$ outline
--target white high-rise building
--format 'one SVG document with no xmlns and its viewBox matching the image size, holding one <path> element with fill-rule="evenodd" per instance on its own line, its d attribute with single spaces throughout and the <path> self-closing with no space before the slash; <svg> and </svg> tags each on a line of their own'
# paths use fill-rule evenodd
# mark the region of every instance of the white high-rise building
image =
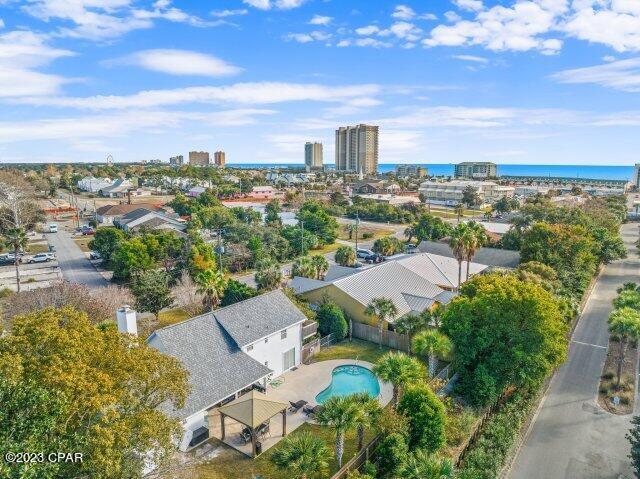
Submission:
<svg viewBox="0 0 640 479">
<path fill-rule="evenodd" d="M 337 171 L 347 171 L 367 175 L 376 175 L 378 168 L 378 144 L 379 126 L 361 124 L 356 126 L 341 127 L 336 130 L 335 151 L 335 162 Z"/>
<path fill-rule="evenodd" d="M 634 171 L 632 181 L 633 185 L 637 187 L 638 188 L 640 188 L 640 163 L 636 163 L 634 166 Z"/>
<path fill-rule="evenodd" d="M 323 147 L 322 143 L 318 142 L 306 142 L 305 145 L 305 163 L 306 167 L 311 168 L 323 168 Z"/>
</svg>

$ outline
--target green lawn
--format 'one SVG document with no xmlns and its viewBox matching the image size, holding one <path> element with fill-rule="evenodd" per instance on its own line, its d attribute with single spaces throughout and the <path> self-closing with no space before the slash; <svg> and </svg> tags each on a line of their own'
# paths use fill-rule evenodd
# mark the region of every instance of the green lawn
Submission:
<svg viewBox="0 0 640 479">
<path fill-rule="evenodd" d="M 226 450 L 210 461 L 186 469 L 180 477 L 192 479 L 252 479 L 260 475 L 263 479 L 290 479 L 291 475 L 286 471 L 280 471 L 271 463 L 270 458 L 274 451 L 279 447 L 279 444 L 270 449 L 256 459 L 252 459 L 234 450 L 227 446 L 223 446 Z M 335 436 L 331 428 L 305 423 L 290 434 L 295 435 L 307 431 L 325 441 L 330 451 L 334 451 Z M 343 459 L 343 464 L 356 454 L 356 432 L 352 430 L 346 433 L 345 444 L 345 451 Z M 313 476 L 308 479 L 319 479 L 329 477 L 339 469 L 334 458 L 329 463 L 329 474 Z M 374 431 L 369 430 L 366 435 L 365 444 L 375 436 Z"/>
<path fill-rule="evenodd" d="M 159 323 L 158 328 L 165 327 L 185 320 L 189 318 L 189 314 L 183 310 L 179 308 L 169 310 L 160 312 L 159 317 Z"/>
<path fill-rule="evenodd" d="M 339 359 L 358 359 L 372 363 L 376 363 L 380 357 L 392 349 L 383 346 L 381 349 L 377 344 L 357 339 L 353 339 L 352 343 L 346 340 L 320 352 L 312 358 L 315 362 L 320 361 Z"/>
<path fill-rule="evenodd" d="M 87 236 L 79 236 L 74 238 L 74 240 L 79 247 L 83 252 L 88 252 L 92 250 L 89 247 L 89 243 L 93 238 L 93 236 L 89 235 L 85 235 Z"/>
<path fill-rule="evenodd" d="M 394 231 L 391 231 L 387 228 L 377 228 L 365 226 L 358 226 L 358 239 L 361 241 L 369 241 L 377 239 L 383 237 L 391 235 Z M 348 225 L 341 225 L 338 232 L 338 238 L 342 240 L 349 241 L 355 241 L 355 231 L 352 232 L 351 238 L 349 237 L 349 233 L 346 227 Z M 367 238 L 362 237 L 366 234 L 370 234 L 371 236 Z"/>
</svg>

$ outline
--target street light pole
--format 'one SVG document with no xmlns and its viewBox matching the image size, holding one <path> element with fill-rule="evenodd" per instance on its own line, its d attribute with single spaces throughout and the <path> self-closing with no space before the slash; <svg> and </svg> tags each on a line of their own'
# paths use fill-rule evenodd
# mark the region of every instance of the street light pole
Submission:
<svg viewBox="0 0 640 479">
<path fill-rule="evenodd" d="M 359 213 L 357 209 L 356 210 L 355 232 L 355 245 L 356 253 L 357 255 L 358 245 L 358 235 L 359 217 Z"/>
</svg>

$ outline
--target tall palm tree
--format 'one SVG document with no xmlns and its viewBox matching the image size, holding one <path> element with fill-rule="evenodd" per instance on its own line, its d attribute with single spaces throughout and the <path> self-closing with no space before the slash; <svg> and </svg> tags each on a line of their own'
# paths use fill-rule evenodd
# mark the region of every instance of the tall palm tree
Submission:
<svg viewBox="0 0 640 479">
<path fill-rule="evenodd" d="M 457 220 L 458 224 L 460 224 L 461 218 L 464 212 L 464 206 L 461 202 L 454 207 L 454 210 L 457 216 Z"/>
<path fill-rule="evenodd" d="M 326 257 L 320 254 L 315 255 L 311 256 L 310 261 L 313 268 L 315 272 L 315 279 L 322 280 L 329 268 L 329 263 Z"/>
<path fill-rule="evenodd" d="M 203 304 L 208 311 L 213 311 L 219 304 L 227 284 L 227 282 L 223 274 L 215 269 L 211 268 L 206 270 L 205 270 L 196 275 L 195 280 L 197 287 L 197 292 L 203 295 Z"/>
<path fill-rule="evenodd" d="M 358 446 L 358 452 L 364 447 L 364 440 L 365 430 L 374 427 L 382 412 L 378 399 L 373 397 L 365 392 L 351 394 L 351 396 L 358 409 L 358 415 L 356 419 L 356 427 Z"/>
<path fill-rule="evenodd" d="M 413 346 L 416 353 L 427 355 L 429 359 L 429 375 L 431 378 L 435 378 L 438 357 L 442 357 L 448 355 L 452 349 L 452 344 L 450 340 L 447 336 L 435 329 L 431 329 L 420 332 L 416 335 L 413 341 Z"/>
<path fill-rule="evenodd" d="M 358 406 L 351 396 L 333 396 L 328 399 L 320 410 L 316 415 L 316 420 L 319 424 L 331 427 L 334 431 L 336 436 L 335 449 L 335 456 L 339 467 L 341 467 L 344 450 L 345 433 L 356 426 L 360 412 Z"/>
<path fill-rule="evenodd" d="M 324 441 L 307 432 L 302 433 L 286 437 L 280 444 L 272 455 L 270 459 L 279 469 L 287 470 L 293 479 L 306 479 L 311 476 L 316 474 L 320 474 L 324 475 L 328 469 L 328 461 L 332 455 L 331 451 L 328 449 Z"/>
<path fill-rule="evenodd" d="M 315 265 L 313 263 L 311 258 L 307 256 L 298 259 L 294 262 L 292 266 L 291 273 L 292 277 L 298 276 L 303 277 L 315 279 L 316 275 Z"/>
<path fill-rule="evenodd" d="M 409 455 L 404 463 L 400 468 L 398 477 L 402 477 L 402 479 L 453 479 L 454 475 L 454 469 L 450 459 L 440 458 L 421 449 L 419 449 L 409 454 Z"/>
<path fill-rule="evenodd" d="M 449 245 L 455 258 L 458 262 L 458 281 L 456 286 L 456 290 L 459 290 L 461 284 L 462 272 L 462 264 L 466 256 L 466 244 L 468 237 L 467 229 L 465 224 L 458 224 L 453 230 L 450 236 Z"/>
<path fill-rule="evenodd" d="M 619 339 L 619 349 L 617 357 L 617 380 L 616 387 L 619 388 L 621 380 L 621 376 L 622 368 L 629 343 L 640 338 L 640 312 L 628 307 L 624 307 L 614 311 L 609 318 L 609 331 L 613 334 L 617 335 Z"/>
<path fill-rule="evenodd" d="M 470 263 L 478 250 L 488 242 L 488 237 L 485 228 L 480 224 L 474 221 L 471 221 L 466 224 L 469 234 L 466 238 L 466 245 L 465 258 L 467 262 L 466 269 L 466 280 L 468 281 L 470 273 Z"/>
<path fill-rule="evenodd" d="M 417 359 L 410 357 L 403 353 L 391 351 L 382 356 L 377 362 L 373 368 L 373 372 L 383 381 L 390 382 L 393 386 L 393 405 L 397 404 L 401 390 L 409 383 L 423 378 L 425 373 L 423 365 Z"/>
<path fill-rule="evenodd" d="M 21 288 L 19 265 L 20 261 L 19 252 L 28 246 L 28 238 L 23 228 L 19 227 L 14 228 L 9 228 L 4 235 L 4 239 L 3 241 L 4 245 L 12 249 L 14 253 L 14 263 L 16 276 L 17 292 L 20 292 Z"/>
<path fill-rule="evenodd" d="M 366 315 L 377 318 L 377 325 L 379 333 L 379 348 L 382 349 L 382 335 L 384 322 L 397 315 L 398 311 L 396 305 L 392 300 L 385 298 L 373 298 L 364 311 Z"/>
</svg>

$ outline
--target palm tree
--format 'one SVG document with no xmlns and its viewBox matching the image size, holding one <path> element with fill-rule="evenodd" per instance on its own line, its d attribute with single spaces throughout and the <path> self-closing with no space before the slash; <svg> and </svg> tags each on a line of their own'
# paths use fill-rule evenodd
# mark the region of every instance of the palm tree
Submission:
<svg viewBox="0 0 640 479">
<path fill-rule="evenodd" d="M 404 235 L 407 239 L 407 243 L 411 243 L 411 241 L 413 238 L 415 234 L 415 230 L 413 226 L 408 226 L 404 231 Z"/>
<path fill-rule="evenodd" d="M 313 268 L 315 272 L 315 279 L 322 280 L 329 268 L 329 264 L 327 259 L 324 255 L 319 254 L 311 256 L 310 261 Z"/>
<path fill-rule="evenodd" d="M 408 354 L 411 355 L 412 351 L 412 341 L 414 335 L 426 327 L 429 323 L 429 316 L 426 314 L 415 315 L 417 314 L 406 314 L 397 320 L 394 324 L 394 328 L 398 333 L 407 335 L 409 339 L 407 349 Z"/>
<path fill-rule="evenodd" d="M 384 323 L 386 321 L 390 318 L 396 316 L 398 312 L 396 305 L 392 300 L 385 298 L 373 298 L 364 311 L 366 315 L 377 318 L 377 325 L 379 332 L 379 348 L 382 349 L 382 335 Z"/>
<path fill-rule="evenodd" d="M 356 261 L 356 252 L 352 247 L 348 246 L 340 246 L 336 251 L 334 257 L 336 263 L 342 266 L 353 266 Z"/>
<path fill-rule="evenodd" d="M 419 449 L 414 452 L 410 453 L 403 465 L 400 467 L 399 476 L 405 479 L 453 479 L 454 475 L 454 469 L 450 459 L 440 458 L 421 449 Z"/>
<path fill-rule="evenodd" d="M 373 427 L 376 423 L 382 412 L 378 399 L 373 397 L 364 391 L 360 393 L 355 393 L 350 396 L 358 408 L 358 415 L 356 419 L 356 427 L 358 446 L 358 451 L 363 450 L 365 430 Z"/>
<path fill-rule="evenodd" d="M 462 272 L 462 263 L 466 256 L 467 229 L 465 224 L 458 224 L 453 230 L 450 236 L 449 247 L 451 248 L 453 255 L 458 262 L 458 280 L 456 290 L 459 290 L 461 284 Z"/>
<path fill-rule="evenodd" d="M 619 349 L 617 357 L 617 381 L 616 388 L 619 388 L 621 380 L 621 374 L 627 348 L 630 341 L 637 340 L 640 336 L 640 312 L 628 307 L 624 307 L 613 311 L 609 319 L 609 331 L 613 334 L 617 335 L 619 339 Z"/>
<path fill-rule="evenodd" d="M 458 224 L 460 224 L 461 218 L 464 212 L 464 206 L 461 202 L 454 207 L 454 210 L 457 216 L 457 220 Z"/>
<path fill-rule="evenodd" d="M 373 372 L 383 381 L 390 382 L 393 386 L 393 405 L 397 404 L 400 394 L 401 389 L 405 387 L 408 383 L 422 379 L 424 376 L 424 370 L 423 366 L 417 359 L 410 357 L 403 353 L 390 351 L 381 357 L 373 368 Z"/>
<path fill-rule="evenodd" d="M 466 269 L 466 280 L 468 281 L 470 273 L 470 263 L 478 250 L 487 243 L 488 237 L 485 228 L 480 224 L 474 221 L 470 221 L 466 225 L 470 234 L 467 236 L 466 245 L 465 258 L 467 262 Z"/>
<path fill-rule="evenodd" d="M 355 225 L 351 224 L 347 224 L 346 226 L 345 224 L 345 229 L 348 234 L 348 239 L 351 240 L 352 240 L 355 229 L 356 231 Z"/>
<path fill-rule="evenodd" d="M 435 329 L 431 329 L 420 332 L 416 335 L 413 341 L 414 350 L 419 354 L 427 355 L 429 359 L 429 376 L 434 379 L 435 376 L 438 357 L 442 357 L 448 355 L 452 349 L 452 344 L 450 340 L 447 336 Z"/>
<path fill-rule="evenodd" d="M 312 278 L 312 279 L 316 277 L 315 267 L 310 257 L 306 256 L 298 259 L 293 263 L 291 271 L 291 276 L 293 277 L 297 276 L 301 277 Z"/>
<path fill-rule="evenodd" d="M 4 235 L 4 245 L 12 249 L 14 253 L 14 262 L 16 275 L 17 293 L 21 290 L 19 265 L 20 261 L 19 252 L 28 246 L 28 238 L 23 228 L 17 227 L 15 228 L 9 228 Z"/>
<path fill-rule="evenodd" d="M 316 420 L 318 424 L 328 426 L 332 428 L 336 434 L 335 451 L 335 456 L 340 468 L 342 465 L 342 459 L 344 452 L 344 441 L 346 432 L 356 426 L 360 412 L 358 406 L 351 396 L 332 396 L 325 402 L 316 415 Z"/>
<path fill-rule="evenodd" d="M 215 269 L 211 268 L 198 273 L 195 278 L 198 293 L 204 295 L 203 300 L 203 304 L 208 311 L 212 311 L 217 307 L 220 302 L 225 289 L 227 282 L 222 273 Z"/>
<path fill-rule="evenodd" d="M 285 438 L 271 456 L 270 460 L 281 470 L 287 470 L 293 479 L 307 479 L 310 475 L 320 474 L 324 475 L 328 469 L 328 461 L 332 456 L 331 452 L 326 446 L 325 442 L 308 432 L 289 436 Z"/>
</svg>

